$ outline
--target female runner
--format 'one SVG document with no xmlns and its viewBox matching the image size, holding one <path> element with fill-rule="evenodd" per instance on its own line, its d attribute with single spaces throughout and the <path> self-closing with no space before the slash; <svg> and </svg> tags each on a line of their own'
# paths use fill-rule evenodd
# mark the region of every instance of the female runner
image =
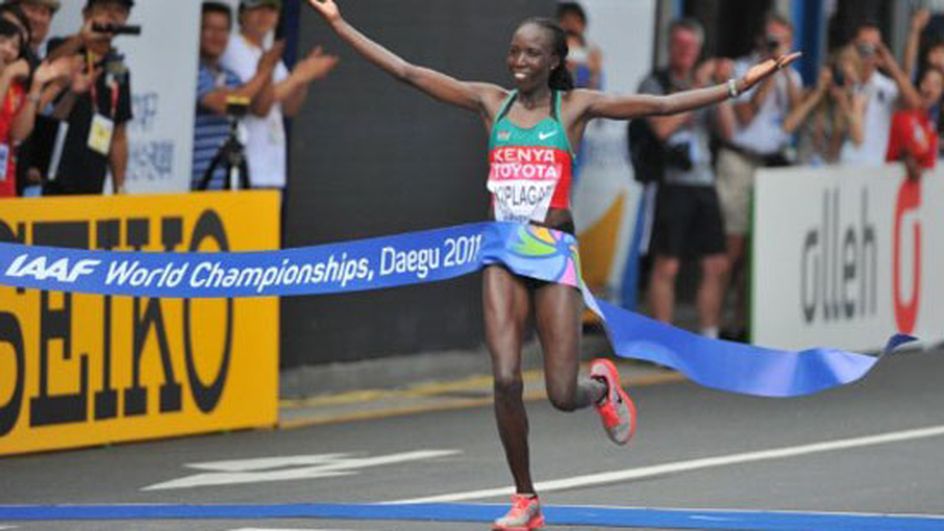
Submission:
<svg viewBox="0 0 944 531">
<path fill-rule="evenodd" d="M 594 118 L 631 119 L 651 115 L 674 114 L 717 103 L 741 93 L 798 58 L 799 53 L 775 58 L 754 66 L 743 77 L 718 86 L 661 96 L 639 95 L 612 95 L 590 90 L 575 89 L 564 62 L 568 52 L 565 33 L 553 20 L 537 18 L 525 20 L 515 32 L 506 59 L 516 89 L 510 90 L 489 83 L 460 81 L 442 73 L 409 63 L 359 32 L 343 19 L 334 0 L 308 0 L 310 4 L 339 36 L 363 57 L 402 82 L 407 83 L 436 99 L 478 113 L 490 133 L 491 169 L 487 186 L 492 195 L 492 214 L 495 220 L 537 224 L 574 234 L 574 224 L 569 204 L 573 147 L 579 145 L 587 123 Z M 624 445 L 634 433 L 635 409 L 620 383 L 615 366 L 608 359 L 593 360 L 589 377 L 578 377 L 582 303 L 580 292 L 569 286 L 521 278 L 498 264 L 484 270 L 483 300 L 486 340 L 491 356 L 494 381 L 494 408 L 501 439 L 516 487 L 509 513 L 494 522 L 494 530 L 536 529 L 544 523 L 529 469 L 528 422 L 522 398 L 521 348 L 532 309 L 543 352 L 547 395 L 555 408 L 567 412 L 595 405 L 611 440 Z"/>
</svg>

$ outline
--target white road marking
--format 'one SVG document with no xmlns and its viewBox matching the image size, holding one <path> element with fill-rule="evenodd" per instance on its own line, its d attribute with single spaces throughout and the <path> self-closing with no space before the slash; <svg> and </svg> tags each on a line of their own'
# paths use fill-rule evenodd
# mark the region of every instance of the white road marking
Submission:
<svg viewBox="0 0 944 531">
<path fill-rule="evenodd" d="M 330 529 L 301 529 L 263 528 L 242 528 L 236 529 L 230 531 L 348 531 L 350 530 Z"/>
<path fill-rule="evenodd" d="M 349 531 L 351 530 L 331 529 L 302 529 L 264 528 L 242 528 L 236 529 L 230 531 Z"/>
<path fill-rule="evenodd" d="M 670 474 L 760 461 L 786 458 L 818 453 L 892 443 L 939 436 L 944 435 L 944 424 L 925 428 L 885 433 L 875 435 L 758 451 L 689 460 L 611 472 L 594 474 L 536 483 L 535 487 L 538 492 L 548 492 L 634 480 Z M 449 494 L 385 502 L 390 504 L 413 503 L 449 502 L 487 498 L 510 495 L 515 491 L 510 486 Z"/>
<path fill-rule="evenodd" d="M 209 471 L 145 487 L 141 490 L 161 490 L 223 485 L 324 478 L 355 475 L 364 468 L 451 456 L 461 454 L 461 450 L 422 450 L 375 457 L 356 457 L 352 454 L 341 453 L 267 458 L 188 464 L 190 468 Z"/>
</svg>

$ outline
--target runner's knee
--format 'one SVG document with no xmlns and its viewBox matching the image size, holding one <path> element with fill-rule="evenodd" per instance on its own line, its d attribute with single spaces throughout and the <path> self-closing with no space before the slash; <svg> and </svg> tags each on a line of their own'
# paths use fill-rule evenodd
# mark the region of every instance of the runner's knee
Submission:
<svg viewBox="0 0 944 531">
<path fill-rule="evenodd" d="M 548 394 L 548 398 L 553 407 L 559 411 L 568 412 L 575 411 L 578 407 L 576 396 L 576 389 L 571 386 L 565 386 L 549 385 L 547 390 Z"/>
<path fill-rule="evenodd" d="M 523 394 L 523 381 L 520 376 L 508 374 L 506 375 L 496 375 L 493 384 L 495 397 L 496 401 L 500 401 L 516 399 L 520 399 Z"/>
</svg>

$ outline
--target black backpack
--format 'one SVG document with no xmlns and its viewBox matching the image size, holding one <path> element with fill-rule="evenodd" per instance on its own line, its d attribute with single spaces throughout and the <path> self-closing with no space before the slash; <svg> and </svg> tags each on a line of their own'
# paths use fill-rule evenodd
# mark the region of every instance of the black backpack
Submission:
<svg viewBox="0 0 944 531">
<path fill-rule="evenodd" d="M 628 125 L 628 145 L 630 160 L 634 170 L 634 179 L 639 182 L 645 184 L 653 182 L 660 182 L 663 178 L 665 167 L 665 145 L 657 136 L 646 118 L 637 118 L 630 121 Z M 652 75 L 662 88 L 663 94 L 668 94 L 670 90 L 669 74 L 667 70 L 654 71 Z"/>
</svg>

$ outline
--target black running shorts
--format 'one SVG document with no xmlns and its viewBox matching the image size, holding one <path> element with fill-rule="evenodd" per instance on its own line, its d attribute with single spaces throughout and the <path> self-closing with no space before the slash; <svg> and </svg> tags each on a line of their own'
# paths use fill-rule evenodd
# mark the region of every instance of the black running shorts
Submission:
<svg viewBox="0 0 944 531">
<path fill-rule="evenodd" d="M 696 258 L 725 252 L 726 244 L 723 221 L 718 196 L 714 186 L 695 186 L 660 184 L 657 194 L 655 215 L 650 250 L 652 255 L 682 258 Z"/>
</svg>

